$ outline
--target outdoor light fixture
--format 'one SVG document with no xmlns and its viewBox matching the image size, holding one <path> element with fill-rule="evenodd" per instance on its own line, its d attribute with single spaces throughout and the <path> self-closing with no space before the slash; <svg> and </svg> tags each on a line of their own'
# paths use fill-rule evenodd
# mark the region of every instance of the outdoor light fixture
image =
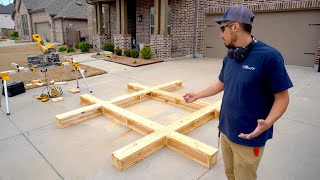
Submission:
<svg viewBox="0 0 320 180">
<path fill-rule="evenodd" d="M 141 14 L 137 16 L 137 18 L 138 22 L 142 22 L 142 15 Z"/>
</svg>

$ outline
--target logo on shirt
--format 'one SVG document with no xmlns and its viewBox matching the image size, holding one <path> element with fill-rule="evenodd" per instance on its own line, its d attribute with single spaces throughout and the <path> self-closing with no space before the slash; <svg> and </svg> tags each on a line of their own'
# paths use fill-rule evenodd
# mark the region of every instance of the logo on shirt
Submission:
<svg viewBox="0 0 320 180">
<path fill-rule="evenodd" d="M 255 67 L 251 67 L 247 65 L 243 65 L 242 68 L 242 69 L 251 70 L 253 70 L 251 71 L 255 70 Z"/>
</svg>

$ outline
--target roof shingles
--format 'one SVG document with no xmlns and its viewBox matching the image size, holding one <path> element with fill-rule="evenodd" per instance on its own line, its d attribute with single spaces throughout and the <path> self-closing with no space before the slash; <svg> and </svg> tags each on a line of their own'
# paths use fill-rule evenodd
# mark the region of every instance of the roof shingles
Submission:
<svg viewBox="0 0 320 180">
<path fill-rule="evenodd" d="M 38 10 L 44 9 L 50 15 L 54 17 L 52 18 L 62 18 L 83 19 L 87 19 L 86 9 L 87 7 L 86 0 L 23 0 L 24 3 L 27 8 L 27 9 L 31 10 L 30 13 L 34 12 Z M 79 2 L 81 3 L 76 3 Z"/>
</svg>

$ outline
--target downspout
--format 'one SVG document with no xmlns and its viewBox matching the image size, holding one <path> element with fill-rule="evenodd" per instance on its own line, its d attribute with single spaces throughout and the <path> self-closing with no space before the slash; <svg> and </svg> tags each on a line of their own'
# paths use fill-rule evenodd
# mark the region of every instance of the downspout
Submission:
<svg viewBox="0 0 320 180">
<path fill-rule="evenodd" d="M 194 28 L 193 41 L 192 52 L 193 58 L 196 58 L 196 51 L 195 53 L 196 49 L 196 36 L 197 24 L 198 20 L 197 20 L 198 4 L 198 0 L 195 0 L 195 6 L 194 21 Z"/>
</svg>

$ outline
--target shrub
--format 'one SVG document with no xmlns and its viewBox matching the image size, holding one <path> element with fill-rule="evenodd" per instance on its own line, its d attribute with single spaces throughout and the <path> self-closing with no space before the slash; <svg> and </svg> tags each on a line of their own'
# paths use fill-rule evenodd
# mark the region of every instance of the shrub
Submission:
<svg viewBox="0 0 320 180">
<path fill-rule="evenodd" d="M 134 62 L 133 60 L 133 64 L 137 64 L 137 63 L 136 59 Z"/>
<path fill-rule="evenodd" d="M 139 51 L 135 49 L 131 49 L 133 50 L 130 50 L 130 53 L 131 57 L 136 58 L 140 57 L 139 56 Z"/>
<path fill-rule="evenodd" d="M 76 43 L 75 46 L 76 49 L 79 49 L 79 43 Z"/>
<path fill-rule="evenodd" d="M 15 38 L 19 37 L 19 36 L 18 32 L 15 31 L 10 34 L 11 37 L 15 37 Z"/>
<path fill-rule="evenodd" d="M 73 47 L 67 49 L 67 53 L 69 53 L 76 52 L 75 48 L 71 48 Z"/>
<path fill-rule="evenodd" d="M 121 56 L 122 54 L 122 48 L 121 50 L 118 46 L 115 50 L 116 55 Z"/>
<path fill-rule="evenodd" d="M 58 50 L 58 52 L 63 52 L 67 50 L 67 48 L 65 47 L 60 47 Z"/>
<path fill-rule="evenodd" d="M 103 43 L 102 45 L 102 49 L 105 51 L 109 51 L 114 52 L 114 44 L 110 42 L 106 43 Z"/>
<path fill-rule="evenodd" d="M 95 54 L 97 55 L 102 55 L 99 53 L 99 52 Z"/>
<path fill-rule="evenodd" d="M 150 47 L 144 47 L 141 51 L 141 55 L 143 59 L 148 59 L 152 58 L 152 54 L 153 55 Z"/>
<path fill-rule="evenodd" d="M 79 44 L 79 48 L 81 51 L 82 52 L 89 52 L 91 46 L 90 43 L 86 42 L 80 42 Z"/>
<path fill-rule="evenodd" d="M 131 57 L 130 50 L 125 50 L 124 53 L 126 57 Z"/>
</svg>

